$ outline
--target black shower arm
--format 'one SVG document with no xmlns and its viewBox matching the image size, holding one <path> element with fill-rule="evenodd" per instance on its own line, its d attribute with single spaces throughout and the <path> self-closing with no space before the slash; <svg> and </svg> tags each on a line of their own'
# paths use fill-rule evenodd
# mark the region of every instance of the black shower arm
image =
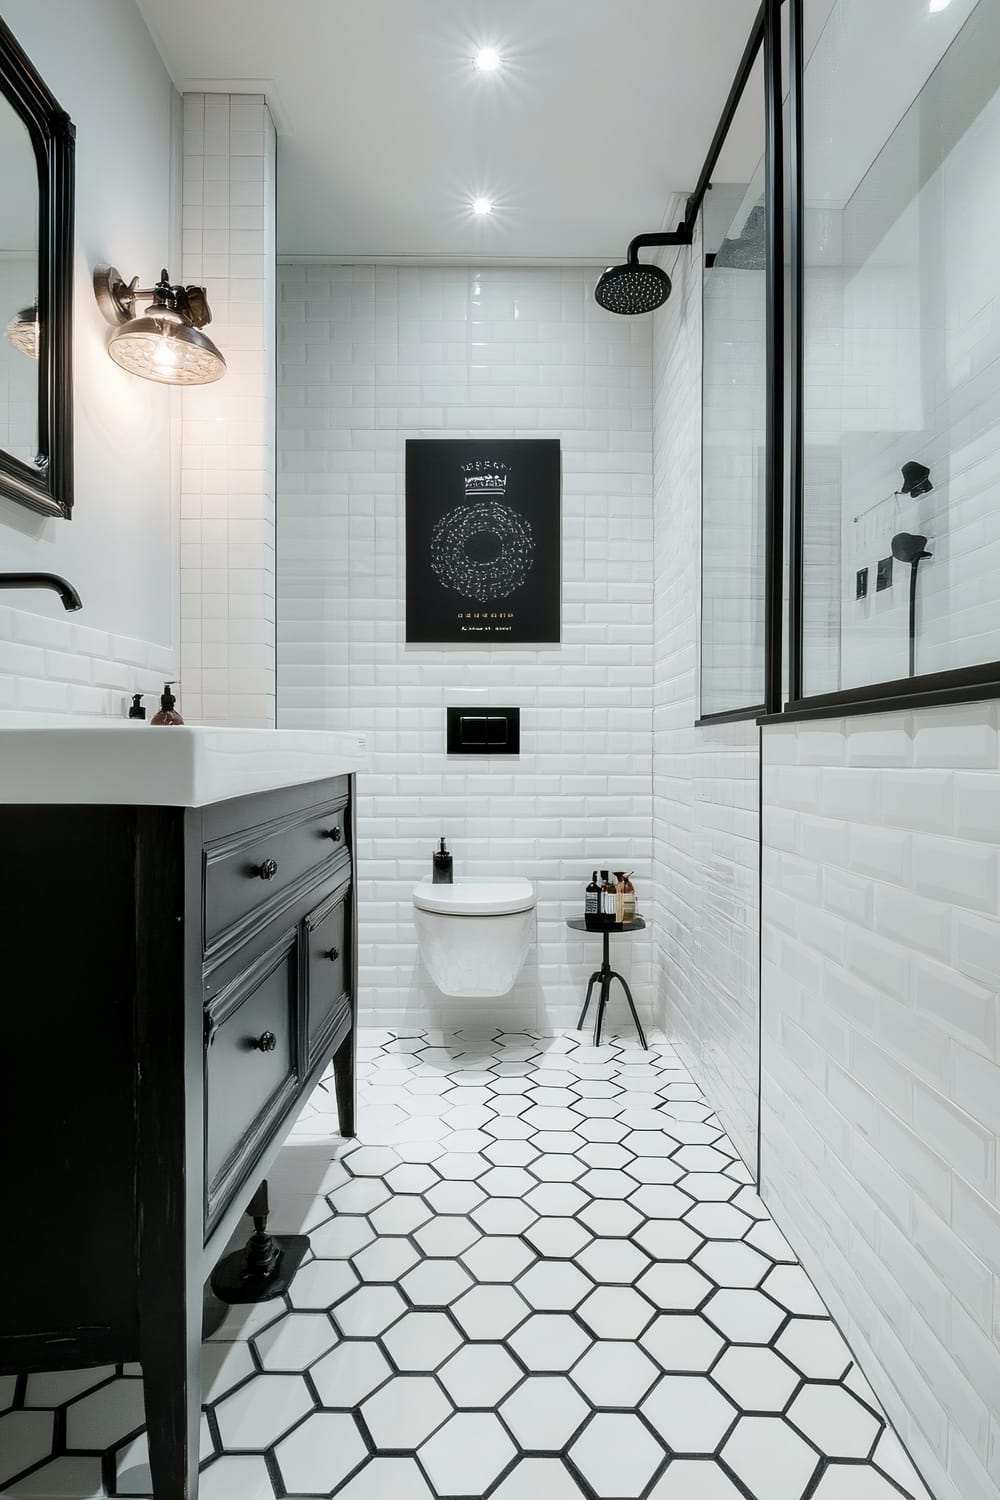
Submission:
<svg viewBox="0 0 1000 1500">
<path fill-rule="evenodd" d="M 676 230 L 636 235 L 630 242 L 627 251 L 627 260 L 629 264 L 637 264 L 640 250 L 647 247 L 674 246 L 690 245 L 693 239 L 692 228 L 685 220 Z"/>
</svg>

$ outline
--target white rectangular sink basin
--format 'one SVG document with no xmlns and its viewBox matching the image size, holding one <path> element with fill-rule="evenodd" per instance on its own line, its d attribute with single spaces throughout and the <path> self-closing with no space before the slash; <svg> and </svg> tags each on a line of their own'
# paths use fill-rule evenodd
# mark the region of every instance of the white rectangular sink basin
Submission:
<svg viewBox="0 0 1000 1500">
<path fill-rule="evenodd" d="M 365 737 L 349 732 L 167 726 L 123 722 L 104 725 L 54 726 L 0 726 L 0 803 L 130 805 L 198 807 L 253 793 L 316 781 L 367 768 Z"/>
</svg>

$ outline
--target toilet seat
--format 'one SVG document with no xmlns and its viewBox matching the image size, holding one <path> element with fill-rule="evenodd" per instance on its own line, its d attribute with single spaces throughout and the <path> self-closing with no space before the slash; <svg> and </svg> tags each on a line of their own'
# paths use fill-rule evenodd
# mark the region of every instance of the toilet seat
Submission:
<svg viewBox="0 0 1000 1500">
<path fill-rule="evenodd" d="M 497 916 L 515 914 L 533 909 L 536 905 L 534 888 L 531 882 L 523 878 L 460 881 L 450 885 L 422 882 L 413 888 L 413 905 L 423 911 L 450 916 Z"/>
</svg>

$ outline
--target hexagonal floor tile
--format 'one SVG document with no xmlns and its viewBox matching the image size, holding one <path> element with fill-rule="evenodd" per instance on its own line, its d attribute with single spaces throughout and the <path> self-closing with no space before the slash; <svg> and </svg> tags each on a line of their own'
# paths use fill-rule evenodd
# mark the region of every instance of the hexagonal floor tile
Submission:
<svg viewBox="0 0 1000 1500">
<path fill-rule="evenodd" d="M 391 1191 L 382 1181 L 375 1179 L 360 1178 L 348 1182 L 327 1195 L 329 1203 L 338 1213 L 351 1214 L 368 1214 L 391 1198 Z"/>
<path fill-rule="evenodd" d="M 102 1466 L 100 1458 L 62 1457 L 45 1464 L 20 1480 L 6 1492 L 12 1500 L 99 1500 L 107 1494 L 102 1481 Z M 7 1463 L 0 1461 L 0 1483 Z"/>
<path fill-rule="evenodd" d="M 699 1202 L 685 1216 L 685 1222 L 702 1235 L 713 1240 L 741 1240 L 753 1226 L 753 1221 L 729 1203 Z"/>
<path fill-rule="evenodd" d="M 680 1186 L 693 1199 L 703 1202 L 727 1202 L 734 1201 L 742 1190 L 734 1180 L 720 1172 L 702 1172 L 688 1171 L 680 1181 Z"/>
<path fill-rule="evenodd" d="M 666 1261 L 688 1261 L 704 1243 L 703 1238 L 685 1223 L 678 1220 L 650 1219 L 636 1231 L 635 1240 L 654 1259 Z"/>
<path fill-rule="evenodd" d="M 344 1298 L 358 1286 L 359 1278 L 347 1262 L 325 1259 L 317 1259 L 307 1262 L 297 1273 L 289 1289 L 289 1299 L 296 1310 L 327 1310 Z"/>
<path fill-rule="evenodd" d="M 472 1278 L 458 1260 L 430 1259 L 422 1262 L 403 1277 L 399 1287 L 416 1308 L 442 1308 L 449 1305 L 473 1284 Z"/>
<path fill-rule="evenodd" d="M 641 1337 L 641 1343 L 664 1370 L 675 1372 L 704 1372 L 711 1368 L 724 1346 L 724 1338 L 699 1314 L 665 1314 L 658 1317 Z"/>
<path fill-rule="evenodd" d="M 493 1165 L 482 1153 L 450 1151 L 435 1160 L 435 1170 L 444 1178 L 451 1180 L 474 1180 L 483 1175 Z"/>
<path fill-rule="evenodd" d="M 317 1412 L 312 1415 L 292 1433 L 276 1446 L 275 1457 L 287 1492 L 294 1494 L 328 1495 L 367 1458 L 367 1449 L 352 1416 L 345 1413 Z"/>
<path fill-rule="evenodd" d="M 504 1338 L 508 1334 L 530 1314 L 531 1310 L 519 1293 L 510 1285 L 497 1284 L 474 1287 L 459 1298 L 452 1306 L 452 1313 L 469 1339 L 484 1340 Z"/>
<path fill-rule="evenodd" d="M 0 1417 L 0 1483 L 10 1478 L 44 1459 L 51 1452 L 54 1418 L 52 1411 L 33 1411 L 13 1410 Z"/>
<path fill-rule="evenodd" d="M 396 1376 L 365 1401 L 361 1408 L 361 1414 L 377 1449 L 393 1451 L 414 1450 L 452 1413 L 452 1407 L 433 1376 Z"/>
<path fill-rule="evenodd" d="M 379 1235 L 408 1235 L 432 1218 L 432 1211 L 421 1198 L 411 1194 L 395 1196 L 375 1210 L 370 1216 L 370 1221 Z"/>
<path fill-rule="evenodd" d="M 518 1290 L 536 1310 L 569 1311 L 576 1307 L 593 1288 L 592 1281 L 572 1264 L 562 1264 L 558 1262 L 542 1261 L 535 1264 L 522 1275 L 517 1283 Z"/>
<path fill-rule="evenodd" d="M 556 1313 L 535 1313 L 508 1338 L 507 1342 L 529 1370 L 540 1372 L 563 1372 L 570 1369 L 592 1341 L 571 1315 Z"/>
<path fill-rule="evenodd" d="M 659 1219 L 679 1219 L 693 1206 L 689 1196 L 679 1188 L 669 1184 L 645 1184 L 636 1189 L 629 1200 L 630 1204 L 645 1217 Z"/>
<path fill-rule="evenodd" d="M 541 1496 L 546 1500 L 579 1500 L 582 1492 L 568 1470 L 560 1460 L 548 1458 L 523 1458 L 491 1494 L 491 1500 L 538 1500 Z"/>
<path fill-rule="evenodd" d="M 573 1218 L 549 1218 L 544 1217 L 536 1220 L 524 1233 L 525 1237 L 538 1253 L 549 1259 L 566 1259 L 574 1256 L 591 1241 L 592 1235 L 589 1229 Z"/>
<path fill-rule="evenodd" d="M 721 1451 L 722 1458 L 753 1495 L 767 1496 L 767 1500 L 800 1500 L 819 1464 L 819 1457 L 781 1417 L 748 1416 L 740 1418 Z"/>
<path fill-rule="evenodd" d="M 827 1308 L 801 1266 L 794 1264 L 783 1264 L 771 1269 L 761 1284 L 762 1290 L 793 1314 L 820 1317 L 828 1316 Z"/>
<path fill-rule="evenodd" d="M 409 1458 L 376 1456 L 369 1459 L 359 1471 L 341 1488 L 337 1490 L 337 1500 L 385 1500 L 385 1496 L 392 1496 L 394 1500 L 435 1500 L 415 1460 Z"/>
<path fill-rule="evenodd" d="M 461 1259 L 477 1281 L 484 1283 L 514 1281 L 536 1258 L 534 1251 L 522 1240 L 514 1236 L 494 1235 L 480 1238 L 477 1243 L 463 1253 Z"/>
<path fill-rule="evenodd" d="M 461 1215 L 467 1214 L 483 1202 L 486 1196 L 479 1183 L 460 1180 L 453 1181 L 441 1181 L 425 1193 L 425 1198 L 436 1214 Z"/>
<path fill-rule="evenodd" d="M 551 1217 L 571 1216 L 580 1212 L 591 1200 L 574 1183 L 546 1182 L 536 1186 L 527 1194 L 526 1201 L 540 1216 Z"/>
<path fill-rule="evenodd" d="M 306 1369 L 338 1342 L 338 1335 L 328 1316 L 322 1313 L 296 1313 L 287 1314 L 256 1336 L 253 1343 L 263 1368 L 270 1372 L 294 1372 Z M 212 1387 L 206 1383 L 203 1370 L 203 1402 L 217 1399 Z M 238 1346 L 222 1346 L 232 1349 Z"/>
<path fill-rule="evenodd" d="M 439 1377 L 455 1406 L 461 1408 L 494 1408 L 522 1377 L 522 1372 L 502 1344 L 477 1343 L 467 1344 L 456 1352 L 439 1371 Z"/>
<path fill-rule="evenodd" d="M 694 1257 L 694 1264 L 719 1286 L 749 1288 L 758 1287 L 772 1266 L 772 1263 L 753 1248 L 741 1242 L 708 1242 Z"/>
<path fill-rule="evenodd" d="M 482 1495 L 517 1454 L 513 1444 L 495 1414 L 460 1412 L 451 1417 L 421 1448 L 419 1457 L 438 1495 L 443 1497 Z"/>
<path fill-rule="evenodd" d="M 339 1330 L 345 1335 L 351 1337 L 374 1337 L 384 1332 L 406 1309 L 406 1305 L 395 1286 L 360 1286 L 333 1309 L 332 1315 Z"/>
<path fill-rule="evenodd" d="M 375 1341 L 352 1340 L 339 1345 L 311 1368 L 311 1376 L 323 1406 L 329 1408 L 353 1408 L 387 1379 L 391 1373 L 390 1366 Z"/>
<path fill-rule="evenodd" d="M 383 1177 L 398 1164 L 398 1157 L 393 1149 L 385 1147 L 360 1146 L 343 1159 L 352 1176 L 362 1176 Z"/>
<path fill-rule="evenodd" d="M 462 1341 L 461 1336 L 446 1314 L 439 1312 L 409 1312 L 384 1335 L 383 1342 L 390 1357 L 401 1371 L 431 1371 L 437 1368 Z"/>
<path fill-rule="evenodd" d="M 659 1309 L 665 1311 L 692 1311 L 700 1306 L 714 1290 L 713 1284 L 692 1265 L 682 1262 L 664 1262 L 655 1264 L 638 1279 L 637 1288 Z"/>
<path fill-rule="evenodd" d="M 531 1375 L 507 1398 L 499 1413 L 522 1449 L 531 1452 L 557 1452 L 562 1450 L 589 1414 L 588 1404 L 566 1377 L 558 1375 Z"/>
<path fill-rule="evenodd" d="M 359 1216 L 334 1216 L 310 1232 L 310 1242 L 314 1254 L 318 1259 L 343 1260 L 356 1253 L 375 1238 L 375 1233 L 366 1218 Z"/>
<path fill-rule="evenodd" d="M 385 1174 L 385 1181 L 394 1194 L 421 1194 L 440 1182 L 437 1174 L 429 1165 L 404 1163 L 397 1166 Z"/>
<path fill-rule="evenodd" d="M 579 1316 L 597 1337 L 607 1339 L 637 1339 L 653 1318 L 656 1309 L 637 1291 L 628 1287 L 597 1287 L 579 1308 Z"/>
<path fill-rule="evenodd" d="M 419 1253 L 407 1239 L 402 1237 L 381 1237 L 358 1253 L 353 1259 L 354 1268 L 365 1283 L 396 1283 L 420 1258 Z"/>
<path fill-rule="evenodd" d="M 868 1456 L 882 1429 L 882 1423 L 847 1390 L 840 1386 L 806 1384 L 788 1409 L 788 1420 L 825 1454 L 835 1458 L 863 1458 Z"/>
<path fill-rule="evenodd" d="M 641 1410 L 656 1431 L 675 1454 L 714 1453 L 738 1414 L 733 1404 L 714 1387 L 705 1375 L 665 1375 L 642 1404 Z"/>
<path fill-rule="evenodd" d="M 786 1317 L 783 1311 L 760 1292 L 751 1290 L 725 1289 L 714 1293 L 704 1307 L 702 1313 L 730 1340 L 737 1343 L 768 1344 Z"/>
<path fill-rule="evenodd" d="M 852 1359 L 849 1348 L 833 1322 L 827 1319 L 818 1320 L 792 1317 L 779 1336 L 774 1347 L 798 1370 L 806 1377 L 819 1380 L 828 1379 L 838 1380 L 843 1378 Z"/>
<path fill-rule="evenodd" d="M 128 1378 L 115 1380 L 71 1403 L 66 1410 L 66 1442 L 69 1449 L 87 1452 L 104 1451 L 141 1428 L 145 1420 L 142 1381 Z M 6 1418 L 0 1422 L 0 1436 L 4 1435 Z"/>
<path fill-rule="evenodd" d="M 516 1199 L 502 1198 L 488 1199 L 471 1211 L 470 1217 L 485 1234 L 519 1234 L 523 1232 L 536 1221 L 537 1215 L 528 1205 Z"/>
<path fill-rule="evenodd" d="M 432 1219 L 415 1232 L 414 1237 L 424 1254 L 428 1256 L 454 1258 L 478 1240 L 481 1232 L 475 1224 L 465 1216 L 451 1215 L 441 1215 Z"/>
<path fill-rule="evenodd" d="M 738 1490 L 731 1479 L 713 1459 L 679 1459 L 671 1461 L 665 1473 L 650 1493 L 649 1500 L 744 1500 L 744 1491 Z"/>
<path fill-rule="evenodd" d="M 479 1184 L 491 1197 L 525 1198 L 537 1185 L 536 1180 L 521 1166 L 494 1166 L 479 1179 Z"/>
<path fill-rule="evenodd" d="M 744 1411 L 752 1413 L 779 1412 L 783 1410 L 800 1382 L 800 1375 L 770 1348 L 730 1347 L 722 1356 L 713 1371 L 713 1378 Z"/>
<path fill-rule="evenodd" d="M 255 1378 L 216 1405 L 215 1413 L 223 1446 L 228 1450 L 259 1452 L 266 1450 L 299 1421 L 313 1406 L 313 1400 L 301 1375 L 264 1375 Z"/>
<path fill-rule="evenodd" d="M 592 1345 L 573 1368 L 572 1379 L 596 1408 L 636 1408 L 661 1373 L 659 1369 L 635 1342 L 603 1340 Z"/>
<path fill-rule="evenodd" d="M 590 1276 L 596 1283 L 606 1285 L 632 1285 L 650 1264 L 649 1256 L 630 1242 L 616 1239 L 593 1241 L 575 1257 L 576 1264 Z"/>
<path fill-rule="evenodd" d="M 635 1189 L 635 1180 L 618 1168 L 591 1168 L 577 1180 L 577 1186 L 595 1198 L 610 1199 L 626 1199 Z"/>
<path fill-rule="evenodd" d="M 30 1374 L 27 1379 L 24 1406 L 30 1408 L 54 1408 L 85 1394 L 114 1376 L 117 1367 L 111 1365 L 82 1370 L 48 1371 Z M 0 1382 L 10 1399 L 6 1400 L 0 1398 L 0 1411 L 12 1404 L 16 1385 L 16 1376 L 0 1377 Z"/>
<path fill-rule="evenodd" d="M 229 1500 L 234 1494 L 240 1496 L 240 1500 L 270 1500 L 273 1490 L 266 1461 L 262 1458 L 233 1455 L 222 1455 L 203 1470 L 200 1477 L 199 1494 L 202 1500 Z"/>
<path fill-rule="evenodd" d="M 641 1495 L 665 1459 L 664 1450 L 636 1415 L 598 1412 L 570 1448 L 568 1457 L 597 1496 L 611 1500 L 630 1500 Z"/>
<path fill-rule="evenodd" d="M 628 1203 L 617 1200 L 593 1200 L 579 1213 L 579 1218 L 596 1236 L 625 1238 L 631 1235 L 642 1221 L 642 1215 Z"/>
</svg>

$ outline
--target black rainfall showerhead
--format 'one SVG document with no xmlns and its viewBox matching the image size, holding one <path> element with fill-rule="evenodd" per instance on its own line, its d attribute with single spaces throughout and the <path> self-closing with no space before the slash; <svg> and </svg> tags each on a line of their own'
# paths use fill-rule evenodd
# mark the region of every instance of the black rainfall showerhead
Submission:
<svg viewBox="0 0 1000 1500">
<path fill-rule="evenodd" d="M 901 472 L 903 481 L 901 493 L 914 498 L 919 497 L 932 491 L 933 487 L 929 477 L 930 471 L 927 466 L 917 461 L 909 461 L 903 464 Z"/>
<path fill-rule="evenodd" d="M 595 301 L 607 311 L 621 315 L 635 315 L 651 312 L 665 303 L 673 288 L 668 275 L 659 266 L 639 262 L 637 258 L 606 269 L 602 274 L 595 289 Z"/>
<path fill-rule="evenodd" d="M 893 537 L 891 543 L 891 549 L 893 557 L 900 561 L 912 564 L 931 556 L 926 550 L 927 536 L 900 533 Z"/>
<path fill-rule="evenodd" d="M 596 302 L 607 311 L 626 316 L 648 313 L 663 305 L 671 294 L 672 284 L 669 276 L 657 265 L 639 261 L 639 249 L 646 246 L 691 245 L 692 235 L 686 221 L 677 230 L 636 236 L 629 244 L 625 263 L 606 268 L 598 280 L 594 293 Z"/>
</svg>

